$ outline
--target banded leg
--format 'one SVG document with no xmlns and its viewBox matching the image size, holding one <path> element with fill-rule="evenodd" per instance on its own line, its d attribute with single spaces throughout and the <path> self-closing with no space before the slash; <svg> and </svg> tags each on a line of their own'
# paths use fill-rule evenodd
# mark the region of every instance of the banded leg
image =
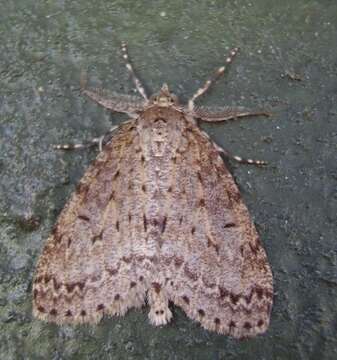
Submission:
<svg viewBox="0 0 337 360">
<path fill-rule="evenodd" d="M 214 145 L 218 151 L 226 157 L 240 163 L 245 164 L 250 164 L 260 166 L 267 165 L 267 162 L 262 160 L 257 160 L 241 158 L 240 156 L 234 155 L 229 152 L 218 145 L 214 142 L 213 143 Z"/>
<path fill-rule="evenodd" d="M 138 91 L 147 102 L 148 99 L 145 89 L 144 88 L 140 81 L 137 77 L 129 60 L 129 54 L 128 56 L 127 46 L 125 42 L 122 42 L 121 47 L 122 52 L 123 54 L 123 58 L 126 64 L 126 66 L 131 75 L 133 81 Z"/>
<path fill-rule="evenodd" d="M 108 142 L 109 142 L 111 138 L 113 133 L 118 127 L 119 126 L 113 126 L 109 131 L 109 132 L 102 136 L 97 138 L 94 138 L 84 143 L 72 144 L 58 144 L 53 146 L 54 149 L 61 150 L 75 150 L 89 148 L 93 147 L 98 145 L 99 149 L 99 151 L 102 151 L 103 146 Z"/>
<path fill-rule="evenodd" d="M 137 112 L 141 111 L 144 108 L 145 104 L 144 100 L 136 96 L 127 95 L 110 92 L 99 88 L 90 89 L 86 89 L 87 79 L 86 73 L 82 72 L 81 75 L 80 85 L 81 87 L 81 93 L 85 95 L 92 100 L 106 109 L 116 112 L 125 113 L 134 118 L 138 116 Z"/>
<path fill-rule="evenodd" d="M 226 66 L 222 66 L 217 69 L 212 78 L 207 80 L 204 84 L 203 87 L 199 88 L 197 91 L 188 102 L 188 107 L 190 111 L 192 111 L 194 107 L 194 103 L 196 99 L 206 93 L 209 88 L 211 87 L 211 85 L 215 83 L 219 77 L 223 75 L 226 69 Z M 230 64 L 233 60 L 239 50 L 238 48 L 235 48 L 231 50 L 229 55 L 226 59 L 226 64 Z"/>
<path fill-rule="evenodd" d="M 264 111 L 251 111 L 241 107 L 236 108 L 230 107 L 226 107 L 215 109 L 204 107 L 195 107 L 192 112 L 192 116 L 206 122 L 215 122 L 226 121 L 240 118 L 245 117 L 260 116 L 264 116 L 268 117 L 271 116 L 271 113 Z"/>
</svg>

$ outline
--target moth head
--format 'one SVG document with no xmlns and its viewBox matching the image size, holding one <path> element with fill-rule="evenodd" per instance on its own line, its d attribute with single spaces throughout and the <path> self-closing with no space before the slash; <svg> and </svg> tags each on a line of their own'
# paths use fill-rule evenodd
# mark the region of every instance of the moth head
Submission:
<svg viewBox="0 0 337 360">
<path fill-rule="evenodd" d="M 158 93 L 153 95 L 150 99 L 151 103 L 160 107 L 168 107 L 174 105 L 178 105 L 178 100 L 177 96 L 169 91 L 168 85 L 164 82 L 161 89 Z"/>
</svg>

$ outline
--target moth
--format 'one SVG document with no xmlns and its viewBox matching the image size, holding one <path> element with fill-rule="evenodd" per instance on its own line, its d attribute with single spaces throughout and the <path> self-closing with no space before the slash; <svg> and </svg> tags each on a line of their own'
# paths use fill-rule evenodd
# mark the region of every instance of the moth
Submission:
<svg viewBox="0 0 337 360">
<path fill-rule="evenodd" d="M 210 79 L 183 106 L 165 83 L 157 94 L 148 97 L 129 60 L 126 44 L 122 43 L 123 58 L 140 96 L 117 95 L 89 89 L 82 84 L 82 93 L 98 104 L 111 111 L 126 113 L 130 119 L 100 139 L 94 139 L 92 144 L 100 144 L 101 151 L 84 175 L 59 217 L 39 259 L 33 283 L 33 313 L 36 318 L 59 324 L 98 323 L 104 315 L 123 315 L 131 308 L 141 308 L 146 302 L 150 309 L 148 314 L 150 323 L 157 326 L 167 324 L 172 318 L 171 302 L 183 309 L 188 317 L 197 321 L 206 329 L 237 338 L 247 338 L 265 332 L 269 324 L 273 295 L 272 273 L 258 234 L 238 189 L 221 156 L 231 156 L 212 141 L 198 126 L 197 121 L 217 122 L 257 115 L 269 116 L 268 112 L 229 107 L 214 109 L 195 106 L 195 100 L 204 94 L 225 71 L 226 66 L 220 67 Z M 260 165 L 264 162 L 232 156 L 236 161 Z M 238 51 L 235 47 L 226 59 L 226 64 L 230 64 Z M 58 145 L 59 149 L 81 148 L 87 145 Z"/>
</svg>

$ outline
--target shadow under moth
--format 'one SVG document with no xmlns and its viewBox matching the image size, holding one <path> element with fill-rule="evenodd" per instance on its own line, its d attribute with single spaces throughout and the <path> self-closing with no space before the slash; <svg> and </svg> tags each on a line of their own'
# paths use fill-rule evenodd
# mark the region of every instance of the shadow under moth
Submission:
<svg viewBox="0 0 337 360">
<path fill-rule="evenodd" d="M 269 116 L 267 112 L 253 112 L 241 107 L 226 107 L 215 109 L 195 106 L 195 100 L 206 92 L 209 88 L 225 71 L 226 66 L 220 67 L 191 98 L 186 105 L 182 105 L 165 83 L 157 94 L 148 97 L 129 60 L 126 44 L 122 42 L 122 55 L 140 96 L 121 95 L 88 88 L 82 80 L 82 93 L 108 110 L 127 114 L 130 119 L 99 139 L 93 139 L 92 143 L 73 145 L 57 145 L 58 149 L 80 148 L 98 144 L 101 151 L 86 172 L 59 217 L 39 259 L 33 283 L 33 314 L 40 319 L 60 324 L 98 323 L 104 315 L 123 315 L 131 308 L 141 308 L 146 302 L 149 306 L 149 320 L 154 325 L 166 325 L 172 318 L 170 302 L 182 308 L 189 317 L 197 321 L 206 329 L 237 338 L 251 337 L 266 331 L 269 324 L 273 297 L 272 273 L 255 227 L 241 198 L 238 188 L 220 155 L 231 157 L 237 161 L 260 165 L 265 162 L 232 156 L 213 142 L 197 125 L 197 121 L 216 122 L 256 115 Z M 226 64 L 230 64 L 238 51 L 235 47 L 226 59 Z"/>
</svg>

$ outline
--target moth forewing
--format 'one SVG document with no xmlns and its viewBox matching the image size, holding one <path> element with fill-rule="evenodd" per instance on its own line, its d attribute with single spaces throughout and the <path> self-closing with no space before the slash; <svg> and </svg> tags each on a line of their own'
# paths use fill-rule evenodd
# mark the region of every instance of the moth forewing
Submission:
<svg viewBox="0 0 337 360">
<path fill-rule="evenodd" d="M 35 316 L 44 320 L 59 323 L 98 323 L 104 314 L 123 315 L 129 308 L 142 306 L 146 300 L 150 307 L 149 318 L 153 325 L 163 325 L 171 321 L 170 301 L 183 309 L 189 317 L 199 322 L 204 328 L 237 338 L 250 337 L 264 332 L 269 324 L 273 293 L 272 274 L 257 232 L 233 178 L 224 164 L 219 152 L 229 153 L 217 147 L 199 128 L 195 120 L 216 121 L 267 113 L 225 107 L 222 111 L 203 110 L 194 106 L 194 100 L 201 96 L 224 71 L 224 67 L 219 68 L 213 80 L 209 81 L 193 95 L 187 106 L 182 106 L 165 84 L 158 94 L 148 98 L 129 61 L 126 45 L 122 44 L 122 51 L 126 65 L 142 98 L 110 96 L 82 88 L 84 94 L 107 109 L 131 114 L 133 118 L 108 135 L 108 141 L 100 140 L 103 149 L 88 169 L 58 219 L 39 259 L 33 285 L 33 311 Z M 235 48 L 226 60 L 227 65 L 238 52 Z M 245 160 L 249 163 L 262 164 L 252 160 Z M 71 147 L 63 145 L 58 148 L 67 149 Z M 233 157 L 242 162 L 243 158 Z"/>
</svg>

